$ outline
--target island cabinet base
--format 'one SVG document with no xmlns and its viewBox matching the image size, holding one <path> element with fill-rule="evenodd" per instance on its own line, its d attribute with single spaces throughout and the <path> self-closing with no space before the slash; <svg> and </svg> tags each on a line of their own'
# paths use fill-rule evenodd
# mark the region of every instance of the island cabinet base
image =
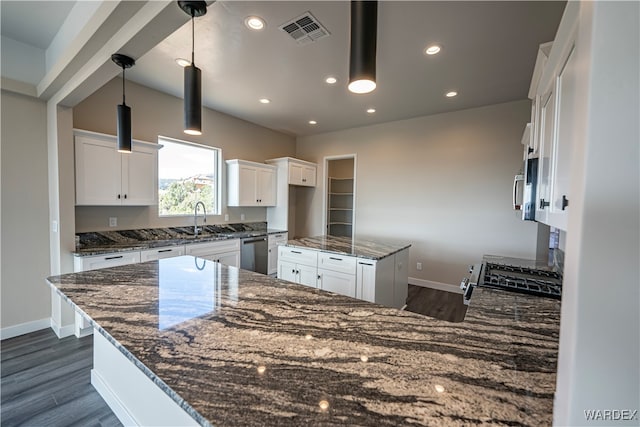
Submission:
<svg viewBox="0 0 640 427">
<path fill-rule="evenodd" d="M 96 329 L 94 335 L 94 364 L 91 374 L 91 383 L 124 426 L 197 426 L 201 425 L 192 417 L 175 401 L 137 367 Z"/>
</svg>

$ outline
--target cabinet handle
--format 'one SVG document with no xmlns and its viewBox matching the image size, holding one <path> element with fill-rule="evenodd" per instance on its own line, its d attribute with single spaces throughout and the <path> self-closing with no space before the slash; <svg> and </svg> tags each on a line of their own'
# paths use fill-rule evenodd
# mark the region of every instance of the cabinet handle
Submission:
<svg viewBox="0 0 640 427">
<path fill-rule="evenodd" d="M 339 258 L 333 257 L 329 257 L 329 259 L 338 261 L 342 261 L 344 260 Z"/>
<path fill-rule="evenodd" d="M 105 257 L 105 260 L 120 259 L 124 257 L 121 255 L 119 256 L 117 256 Z"/>
<path fill-rule="evenodd" d="M 318 280 L 322 280 L 320 279 L 322 278 L 320 274 L 318 274 L 317 277 Z"/>
<path fill-rule="evenodd" d="M 300 271 L 298 270 L 296 270 L 296 274 L 300 274 Z"/>
<path fill-rule="evenodd" d="M 543 209 L 549 206 L 551 204 L 548 202 L 544 200 L 546 199 L 540 199 L 540 209 Z"/>
<path fill-rule="evenodd" d="M 302 254 L 302 252 L 297 251 L 293 251 L 292 249 L 291 253 L 300 254 Z"/>
<path fill-rule="evenodd" d="M 361 262 L 357 263 L 361 265 L 373 266 L 373 264 Z"/>
<path fill-rule="evenodd" d="M 561 207 L 563 211 L 567 208 L 569 204 L 569 200 L 566 197 L 566 195 L 563 195 L 562 198 L 562 203 Z"/>
<path fill-rule="evenodd" d="M 117 196 L 117 199 L 121 199 L 121 195 L 119 193 Z"/>
<path fill-rule="evenodd" d="M 529 146 L 528 151 L 529 154 L 534 152 L 534 149 L 530 147 Z"/>
<path fill-rule="evenodd" d="M 124 197 L 124 199 L 127 199 L 127 194 L 125 194 Z"/>
<path fill-rule="evenodd" d="M 172 252 L 174 250 L 172 249 L 164 249 L 162 250 L 158 250 L 158 253 L 168 252 Z"/>
<path fill-rule="evenodd" d="M 292 269 L 292 274 L 296 274 L 296 270 L 294 269 Z"/>
<path fill-rule="evenodd" d="M 304 178 L 303 177 L 302 182 L 306 182 L 306 179 Z"/>
</svg>

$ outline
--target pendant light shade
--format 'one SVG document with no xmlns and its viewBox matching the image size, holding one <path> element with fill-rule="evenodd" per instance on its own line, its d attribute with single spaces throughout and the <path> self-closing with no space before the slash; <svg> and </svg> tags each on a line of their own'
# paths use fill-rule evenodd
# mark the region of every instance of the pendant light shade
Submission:
<svg viewBox="0 0 640 427">
<path fill-rule="evenodd" d="M 192 27 L 192 48 L 191 65 L 184 67 L 184 133 L 191 135 L 201 135 L 201 117 L 202 113 L 201 90 L 201 71 L 194 63 L 194 46 L 195 42 L 194 27 L 194 18 L 206 14 L 206 1 L 179 1 L 178 4 L 181 9 L 191 17 Z"/>
<path fill-rule="evenodd" d="M 125 55 L 119 54 L 113 54 L 111 57 L 112 61 L 122 68 L 123 72 L 122 80 L 123 84 L 123 103 L 117 106 L 117 148 L 118 152 L 127 153 L 131 153 L 132 148 L 131 108 L 125 104 L 125 69 L 131 67 L 135 64 L 135 60 Z"/>
<path fill-rule="evenodd" d="M 351 1 L 351 32 L 350 55 L 349 83 L 348 88 L 351 92 L 360 94 L 372 92 L 376 87 L 376 60 L 377 38 L 377 1 Z"/>
</svg>

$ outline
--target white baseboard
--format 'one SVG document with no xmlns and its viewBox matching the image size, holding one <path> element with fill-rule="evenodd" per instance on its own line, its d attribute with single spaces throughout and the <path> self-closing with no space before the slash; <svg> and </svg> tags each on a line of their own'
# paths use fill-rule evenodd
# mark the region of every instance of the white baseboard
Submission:
<svg viewBox="0 0 640 427">
<path fill-rule="evenodd" d="M 114 413 L 121 423 L 125 426 L 135 426 L 139 425 L 126 408 L 125 406 L 111 389 L 98 372 L 94 368 L 91 371 L 91 384 L 96 390 Z"/>
<path fill-rule="evenodd" d="M 11 338 L 40 330 L 45 329 L 51 326 L 50 318 L 46 318 L 37 320 L 20 324 L 7 327 L 0 329 L 0 340 Z"/>
<path fill-rule="evenodd" d="M 53 318 L 50 318 L 49 325 L 54 332 L 58 337 L 59 339 L 67 337 L 75 334 L 75 324 L 67 325 L 62 327 L 55 322 Z"/>
<path fill-rule="evenodd" d="M 417 278 L 409 277 L 408 280 L 409 284 L 417 286 L 425 287 L 449 292 L 462 294 L 464 292 L 460 289 L 459 285 L 455 285 L 427 280 Z"/>
</svg>

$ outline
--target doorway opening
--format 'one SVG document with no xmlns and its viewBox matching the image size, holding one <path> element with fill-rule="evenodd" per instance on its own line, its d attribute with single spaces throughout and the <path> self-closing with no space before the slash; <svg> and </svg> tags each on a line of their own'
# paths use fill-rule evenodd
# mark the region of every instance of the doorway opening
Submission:
<svg viewBox="0 0 640 427">
<path fill-rule="evenodd" d="M 356 155 L 350 155 L 330 157 L 325 158 L 326 184 L 326 207 L 325 223 L 326 234 L 330 236 L 334 236 L 354 238 L 355 234 L 355 203 Z"/>
</svg>

